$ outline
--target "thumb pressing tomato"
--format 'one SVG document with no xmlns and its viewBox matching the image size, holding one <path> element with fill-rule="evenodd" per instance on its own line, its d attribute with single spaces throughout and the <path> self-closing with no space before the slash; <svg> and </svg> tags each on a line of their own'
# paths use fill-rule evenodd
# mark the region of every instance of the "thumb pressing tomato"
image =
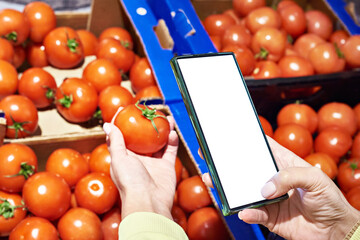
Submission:
<svg viewBox="0 0 360 240">
<path fill-rule="evenodd" d="M 114 123 L 122 132 L 125 142 L 127 148 L 132 151 L 139 154 L 151 154 L 159 151 L 166 145 L 170 131 L 170 125 L 164 113 L 155 109 L 150 108 L 144 104 L 143 106 L 139 102 L 127 106 L 114 118 Z"/>
</svg>

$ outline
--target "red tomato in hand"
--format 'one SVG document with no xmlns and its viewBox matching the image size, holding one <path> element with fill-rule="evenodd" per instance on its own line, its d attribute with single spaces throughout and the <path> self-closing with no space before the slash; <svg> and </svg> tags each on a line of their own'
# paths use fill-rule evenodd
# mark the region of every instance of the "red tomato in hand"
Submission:
<svg viewBox="0 0 360 240">
<path fill-rule="evenodd" d="M 294 43 L 294 50 L 301 56 L 307 59 L 308 59 L 309 52 L 317 46 L 318 44 L 325 43 L 325 40 L 318 36 L 318 35 L 311 33 L 307 33 L 300 36 L 298 37 Z"/>
<path fill-rule="evenodd" d="M 187 218 L 185 212 L 179 206 L 175 205 L 172 206 L 171 214 L 173 218 L 173 222 L 174 221 L 179 225 L 180 225 L 186 233 L 187 230 Z"/>
<path fill-rule="evenodd" d="M 4 9 L 0 10 L 0 36 L 10 41 L 12 45 L 16 46 L 21 44 L 28 38 L 30 30 L 30 25 L 28 20 L 25 15 L 18 11 L 13 9 Z"/>
<path fill-rule="evenodd" d="M 101 221 L 101 225 L 102 231 L 104 238 L 104 240 L 118 240 L 118 230 L 121 220 L 121 210 L 117 207 L 115 207 L 104 215 Z"/>
<path fill-rule="evenodd" d="M 254 53 L 256 58 L 265 60 L 271 60 L 277 62 L 284 55 L 286 43 L 286 36 L 279 30 L 275 28 L 267 27 L 263 27 L 257 31 L 254 35 L 252 39 L 251 47 Z"/>
<path fill-rule="evenodd" d="M 335 126 L 343 129 L 347 132 L 352 136 L 356 133 L 357 129 L 357 125 L 355 112 L 350 106 L 345 103 L 335 102 L 331 102 L 323 105 L 318 111 L 318 118 L 319 122 L 318 129 L 319 132 L 329 127 Z"/>
<path fill-rule="evenodd" d="M 22 202 L 22 198 L 20 195 L 16 194 L 11 194 L 4 192 L 0 191 L 0 209 L 2 210 L 0 214 L 0 237 L 7 236 L 8 236 L 18 223 L 22 221 L 26 216 L 26 209 Z M 6 207 L 5 204 L 9 204 L 13 207 Z"/>
<path fill-rule="evenodd" d="M 269 121 L 264 117 L 259 115 L 258 117 L 259 117 L 260 122 L 265 134 L 269 136 L 269 137 L 273 137 L 273 129 Z"/>
<path fill-rule="evenodd" d="M 135 104 L 133 104 L 125 107 L 116 117 L 114 123 L 121 131 L 124 137 L 125 143 L 127 148 L 132 151 L 139 154 L 150 154 L 155 153 L 159 151 L 167 144 L 170 131 L 170 126 L 168 120 L 162 112 L 155 109 L 152 109 L 147 106 Z"/>
<path fill-rule="evenodd" d="M 60 114 L 68 121 L 78 123 L 87 121 L 91 119 L 97 108 L 98 102 L 98 96 L 96 90 L 92 85 L 81 79 L 77 78 L 68 78 L 59 86 L 56 92 L 55 99 L 56 107 Z"/>
<path fill-rule="evenodd" d="M 58 223 L 57 227 L 61 240 L 84 240 L 82 239 L 90 240 L 99 240 L 103 239 L 103 236 L 101 226 L 101 221 L 99 217 L 93 212 L 87 209 L 83 208 L 72 208 L 61 217 Z"/>
<path fill-rule="evenodd" d="M 41 43 L 44 39 L 47 34 L 56 27 L 56 18 L 55 13 L 51 6 L 44 2 L 37 1 L 31 2 L 26 5 L 23 11 L 23 13 L 29 21 L 30 25 L 30 34 L 29 36 L 32 42 Z"/>
<path fill-rule="evenodd" d="M 123 72 L 123 73 L 127 73 L 133 64 L 135 60 L 135 55 L 133 51 L 126 48 L 118 41 L 112 38 L 106 38 L 99 42 L 99 43 L 96 55 L 98 59 L 99 58 L 104 58 L 113 61 L 117 68 Z"/>
<path fill-rule="evenodd" d="M 278 4 L 278 8 L 277 10 L 279 13 L 281 19 L 282 27 L 284 30 L 294 38 L 295 38 L 303 34 L 306 30 L 306 19 L 305 14 L 303 10 L 299 5 L 294 2 L 293 2 L 289 4 L 290 1 L 282 1 Z"/>
<path fill-rule="evenodd" d="M 253 71 L 255 67 L 255 63 L 256 63 L 253 53 L 249 48 L 245 46 L 229 45 L 222 49 L 222 52 L 233 52 L 234 54 L 241 71 L 244 76 L 249 76 Z"/>
<path fill-rule="evenodd" d="M 331 43 L 336 44 L 336 46 L 340 48 L 345 45 L 346 42 L 349 37 L 350 37 L 348 33 L 344 30 L 337 30 L 333 32 L 332 33 L 329 40 Z"/>
<path fill-rule="evenodd" d="M 13 230 L 10 234 L 9 239 L 10 240 L 17 240 L 21 239 L 32 240 L 44 240 L 42 239 L 51 240 L 57 240 L 59 239 L 57 231 L 55 227 L 51 222 L 44 218 L 38 217 L 27 217 L 18 224 Z"/>
<path fill-rule="evenodd" d="M 281 70 L 279 66 L 273 61 L 267 60 L 263 61 L 260 61 L 256 62 L 255 67 L 252 74 L 250 75 L 255 79 L 264 79 L 277 78 L 281 77 Z"/>
<path fill-rule="evenodd" d="M 229 27 L 225 30 L 225 31 L 221 38 L 221 46 L 235 45 L 242 46 L 250 47 L 251 41 L 252 36 L 248 29 L 241 25 L 233 25 Z M 217 49 L 221 51 L 221 48 Z"/>
<path fill-rule="evenodd" d="M 15 55 L 14 48 L 7 39 L 0 38 L 0 59 L 6 61 L 10 63 L 13 63 L 14 55 Z"/>
<path fill-rule="evenodd" d="M 64 179 L 58 175 L 50 172 L 40 172 L 31 176 L 25 183 L 23 189 L 23 199 L 25 204 L 30 212 L 37 216 L 45 218 L 51 221 L 59 218 L 67 211 L 70 206 L 71 194 L 70 188 Z"/>
<path fill-rule="evenodd" d="M 338 171 L 336 163 L 332 157 L 325 153 L 317 152 L 318 153 L 313 153 L 305 157 L 304 160 L 305 160 L 313 166 L 320 168 L 324 173 L 328 175 L 328 177 L 334 180 L 337 175 Z"/>
<path fill-rule="evenodd" d="M 22 138 L 28 136 L 32 134 L 37 130 L 38 126 L 38 112 L 33 102 L 28 98 L 24 96 L 18 95 L 11 95 L 6 97 L 0 101 L 0 107 L 5 113 L 7 124 L 6 136 L 9 138 Z"/>
<path fill-rule="evenodd" d="M 50 154 L 46 162 L 46 166 L 45 168 L 47 172 L 51 172 L 60 176 L 63 177 L 70 187 L 70 188 L 74 186 L 79 180 L 89 172 L 89 167 L 87 162 L 78 151 L 68 148 L 58 148 Z"/>
<path fill-rule="evenodd" d="M 337 127 L 330 127 L 323 130 L 319 133 L 315 139 L 315 145 L 314 143 L 315 151 L 316 152 L 321 152 L 326 153 L 332 157 L 336 162 L 337 163 L 339 163 L 340 159 L 340 157 L 345 155 L 350 149 L 352 145 L 352 139 L 350 135 L 345 131 Z"/>
<path fill-rule="evenodd" d="M 332 73 L 336 72 L 340 72 L 344 70 L 345 68 L 345 60 L 341 57 L 340 57 L 333 44 L 327 42 L 325 43 L 321 43 L 319 44 L 313 49 L 309 52 L 308 58 L 310 62 L 314 68 L 317 73 L 322 74 Z"/>
<path fill-rule="evenodd" d="M 49 65 L 47 59 L 44 45 L 40 44 L 29 44 L 28 48 L 27 46 L 27 51 L 26 55 L 27 61 L 32 67 L 44 67 Z"/>
<path fill-rule="evenodd" d="M 205 240 L 223 240 L 230 239 L 229 235 L 222 219 L 220 215 L 217 210 L 211 207 L 205 207 L 195 211 L 189 216 L 188 220 L 188 224 L 187 233 L 190 239 Z"/>
<path fill-rule="evenodd" d="M 300 56 L 283 56 L 278 63 L 278 65 L 281 69 L 282 77 L 287 77 L 285 78 L 292 77 L 296 77 L 313 75 L 314 73 L 314 69 L 310 62 L 304 58 Z"/>
<path fill-rule="evenodd" d="M 350 67 L 355 68 L 360 67 L 360 36 L 358 35 L 353 35 L 347 39 L 345 43 L 342 47 L 341 49 L 344 55 L 346 62 Z"/>
<path fill-rule="evenodd" d="M 358 158 L 352 158 L 347 161 L 343 162 L 339 165 L 338 171 L 337 182 L 341 190 L 345 192 L 346 193 L 351 189 L 355 187 L 360 186 L 360 167 L 359 169 L 360 159 Z"/>
<path fill-rule="evenodd" d="M 47 34 L 43 42 L 48 62 L 56 68 L 65 69 L 73 68 L 79 65 L 83 61 L 84 57 L 83 48 L 80 39 L 75 30 L 69 27 L 57 27 Z"/>
<path fill-rule="evenodd" d="M 151 67 L 147 58 L 142 58 L 135 63 L 134 63 L 130 70 L 129 76 L 131 83 L 132 88 L 134 91 L 136 93 L 143 89 L 147 87 L 156 85 L 156 83 L 154 75 Z"/>
<path fill-rule="evenodd" d="M 155 85 L 151 86 L 149 86 L 142 89 L 140 91 L 136 93 L 135 98 L 135 102 L 136 102 L 142 99 L 157 98 L 162 98 L 161 92 L 160 92 L 159 88 Z"/>
<path fill-rule="evenodd" d="M 274 133 L 274 138 L 277 142 L 283 146 L 296 154 L 300 157 L 303 158 L 310 154 L 313 148 L 313 140 L 310 131 L 306 128 L 300 125 L 294 123 L 290 123 L 277 128 Z"/>
<path fill-rule="evenodd" d="M 109 27 L 102 31 L 99 37 L 99 41 L 101 41 L 106 38 L 112 38 L 120 42 L 122 46 L 130 50 L 134 49 L 133 48 L 133 40 L 130 33 L 125 29 L 121 27 Z"/>
<path fill-rule="evenodd" d="M 14 66 L 8 62 L 4 60 L 0 60 L 0 100 L 7 96 L 14 94 L 17 90 L 18 86 L 18 74 Z"/>
<path fill-rule="evenodd" d="M 197 209 L 211 205 L 212 202 L 207 188 L 201 179 L 200 176 L 196 175 L 197 176 L 190 177 L 180 182 L 177 189 L 178 193 L 178 201 L 179 205 L 183 210 L 187 212 L 191 212 Z"/>
<path fill-rule="evenodd" d="M 290 123 L 295 123 L 300 125 L 306 128 L 310 131 L 311 134 L 315 133 L 316 130 L 318 126 L 318 117 L 316 111 L 310 106 L 306 104 L 294 103 L 292 104 L 288 104 L 281 108 L 277 116 L 277 122 L 278 126 L 281 126 Z"/>
<path fill-rule="evenodd" d="M 106 143 L 105 143 L 98 145 L 91 153 L 89 163 L 90 172 L 99 172 L 104 173 L 110 176 L 110 172 L 111 156 Z"/>
<path fill-rule="evenodd" d="M 307 32 L 316 34 L 325 40 L 329 39 L 331 34 L 333 31 L 333 24 L 330 18 L 324 13 L 318 10 L 312 10 L 305 12 L 305 14 L 307 25 Z"/>
<path fill-rule="evenodd" d="M 102 117 L 105 122 L 110 122 L 117 111 L 119 107 L 124 107 L 126 106 L 134 103 L 134 98 L 130 92 L 130 91 L 125 88 L 121 86 L 117 86 L 113 85 L 106 88 L 101 91 L 99 95 L 99 102 L 98 104 L 101 111 Z"/>
<path fill-rule="evenodd" d="M 360 186 L 356 186 L 356 187 L 351 188 L 345 195 L 348 202 L 356 209 L 360 211 Z"/>
<path fill-rule="evenodd" d="M 258 8 L 263 7 L 266 5 L 266 1 L 264 0 L 233 0 L 232 2 L 234 10 L 235 10 L 236 14 L 242 17 L 244 17 L 248 15 L 249 13 Z"/>
<path fill-rule="evenodd" d="M 18 90 L 20 94 L 27 97 L 34 103 L 37 108 L 42 108 L 47 107 L 51 105 L 54 99 L 55 95 L 55 91 L 57 87 L 56 81 L 52 75 L 41 68 L 28 68 L 22 75 L 19 82 Z"/>
<path fill-rule="evenodd" d="M 78 29 L 80 30 L 76 30 L 76 32 L 78 35 L 82 44 L 84 53 L 84 56 L 96 55 L 96 51 L 98 46 L 98 40 L 96 36 L 91 32 L 87 30 L 83 29 Z"/>
<path fill-rule="evenodd" d="M 104 213 L 108 211 L 113 207 L 116 202 L 119 195 L 117 189 L 110 176 L 106 174 L 102 173 L 98 173 L 90 173 L 85 176 L 78 181 L 75 187 L 75 195 L 78 206 L 88 209 L 98 214 Z"/>
<path fill-rule="evenodd" d="M 0 146 L 0 189 L 7 192 L 21 192 L 24 184 L 26 180 L 33 174 L 37 171 L 38 165 L 37 158 L 34 152 L 31 148 L 27 146 L 22 144 L 11 143 Z"/>
<path fill-rule="evenodd" d="M 96 89 L 98 93 L 100 92 L 107 87 L 113 85 L 120 85 L 122 80 L 121 74 L 120 73 L 114 63 L 109 60 L 105 59 L 96 59 L 88 64 L 83 70 L 82 79 L 86 81 L 91 83 Z"/>
<path fill-rule="evenodd" d="M 235 25 L 235 21 L 230 15 L 224 14 L 211 14 L 204 19 L 203 24 L 205 29 L 209 35 L 216 36 L 222 36 L 226 30 L 228 28 L 233 25 Z"/>
<path fill-rule="evenodd" d="M 250 12 L 246 17 L 246 26 L 250 31 L 253 34 L 257 32 L 260 28 L 265 27 L 271 27 L 279 29 L 281 25 L 281 19 L 279 13 L 277 12 L 273 9 L 269 7 L 260 7 Z"/>
</svg>

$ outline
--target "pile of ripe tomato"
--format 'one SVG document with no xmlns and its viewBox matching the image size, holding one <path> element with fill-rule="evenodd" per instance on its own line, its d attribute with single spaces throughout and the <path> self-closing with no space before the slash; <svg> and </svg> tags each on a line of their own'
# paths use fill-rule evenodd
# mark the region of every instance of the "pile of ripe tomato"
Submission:
<svg viewBox="0 0 360 240">
<path fill-rule="evenodd" d="M 304 10 L 295 1 L 289 0 L 274 1 L 274 6 L 266 6 L 266 0 L 232 0 L 233 8 L 220 13 L 207 16 L 202 23 L 219 52 L 234 52 L 241 70 L 244 76 L 251 76 L 255 79 L 308 76 L 308 75 L 333 73 L 360 67 L 360 35 L 349 36 L 345 30 L 335 30 L 333 22 L 329 16 L 318 10 Z"/>
<path fill-rule="evenodd" d="M 276 127 L 274 131 L 272 126 L 266 118 L 260 116 L 260 120 L 265 133 L 274 139 L 283 146 L 289 149 L 312 165 L 318 167 L 332 179 L 333 179 L 340 189 L 344 194 L 351 205 L 360 211 L 360 180 L 359 176 L 360 172 L 360 103 L 353 107 L 343 102 L 330 102 L 323 105 L 316 111 L 309 105 L 301 103 L 294 103 L 288 104 L 281 108 L 277 114 Z"/>
</svg>

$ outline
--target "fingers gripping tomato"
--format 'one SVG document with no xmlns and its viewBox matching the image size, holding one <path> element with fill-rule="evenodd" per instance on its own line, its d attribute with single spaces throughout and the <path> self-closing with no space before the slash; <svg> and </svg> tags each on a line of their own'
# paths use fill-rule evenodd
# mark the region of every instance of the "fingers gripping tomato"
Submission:
<svg viewBox="0 0 360 240">
<path fill-rule="evenodd" d="M 124 108 L 116 117 L 114 123 L 121 131 L 124 137 L 125 143 L 127 148 L 132 151 L 141 154 L 149 154 L 157 152 L 163 148 L 166 144 L 168 140 L 168 136 L 170 132 L 170 126 L 168 120 L 162 112 L 155 109 L 152 109 L 145 105 L 139 105 L 139 101 L 135 104 L 129 105 Z"/>
</svg>

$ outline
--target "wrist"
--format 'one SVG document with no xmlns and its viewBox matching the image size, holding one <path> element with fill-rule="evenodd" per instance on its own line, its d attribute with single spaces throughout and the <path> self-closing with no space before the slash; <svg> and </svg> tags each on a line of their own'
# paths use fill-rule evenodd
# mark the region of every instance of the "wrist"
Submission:
<svg viewBox="0 0 360 240">
<path fill-rule="evenodd" d="M 348 211 L 349 212 L 345 215 L 346 217 L 336 225 L 333 229 L 332 239 L 350 239 L 351 235 L 355 232 L 356 229 L 359 224 L 358 223 L 360 220 L 360 212 L 353 208 L 349 206 Z"/>
</svg>

